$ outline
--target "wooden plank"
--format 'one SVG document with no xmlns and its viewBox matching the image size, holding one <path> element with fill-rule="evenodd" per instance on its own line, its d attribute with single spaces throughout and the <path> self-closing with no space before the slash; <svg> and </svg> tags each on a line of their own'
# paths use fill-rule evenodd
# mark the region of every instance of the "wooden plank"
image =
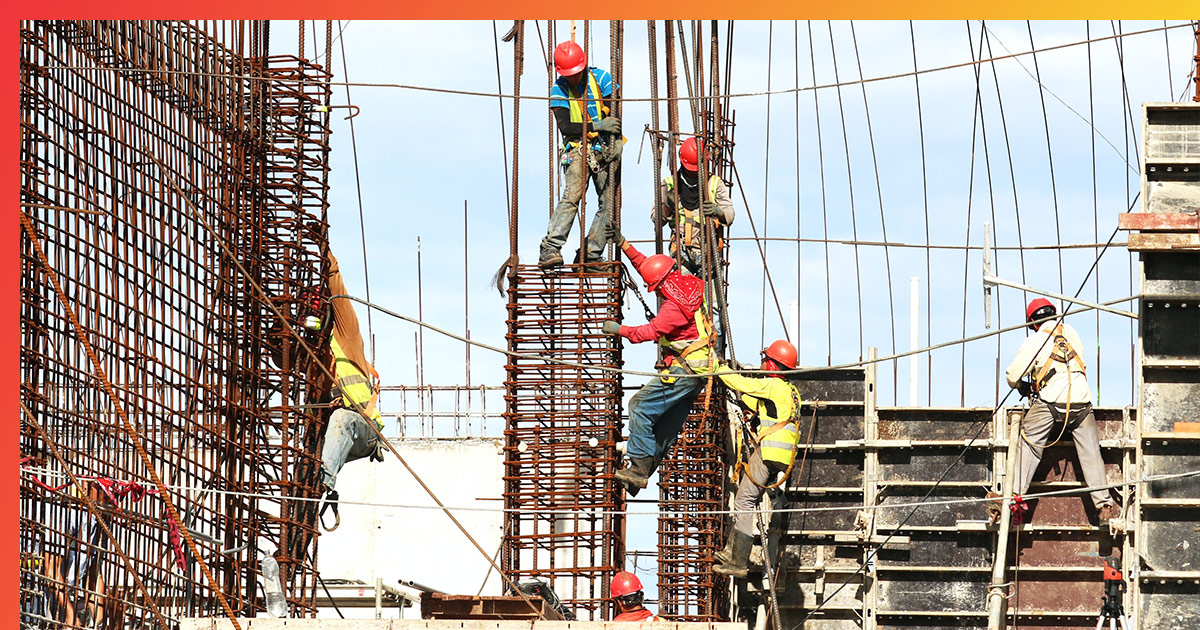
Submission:
<svg viewBox="0 0 1200 630">
<path fill-rule="evenodd" d="M 1200 229 L 1200 214 L 1195 212 L 1185 213 L 1150 213 L 1139 212 L 1135 213 L 1123 213 L 1118 215 L 1118 230 L 1169 231 L 1184 231 Z"/>
<path fill-rule="evenodd" d="M 1178 421 L 1174 423 L 1174 431 L 1178 433 L 1200 433 L 1200 422 L 1182 422 Z"/>
<path fill-rule="evenodd" d="M 1179 251 L 1191 249 L 1200 250 L 1200 233 L 1166 232 L 1156 232 L 1146 233 L 1136 232 L 1129 235 L 1127 247 L 1129 251 Z"/>
</svg>

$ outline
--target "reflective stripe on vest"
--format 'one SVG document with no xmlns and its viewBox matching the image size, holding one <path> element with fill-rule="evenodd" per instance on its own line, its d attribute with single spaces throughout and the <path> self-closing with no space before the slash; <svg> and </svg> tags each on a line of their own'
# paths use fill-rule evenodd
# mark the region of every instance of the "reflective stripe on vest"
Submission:
<svg viewBox="0 0 1200 630">
<path fill-rule="evenodd" d="M 331 337 L 331 348 L 335 361 L 336 386 L 342 394 L 342 403 L 344 407 L 357 411 L 356 404 L 362 407 L 364 416 L 374 420 L 382 429 L 383 425 L 380 412 L 371 404 L 374 393 L 370 382 L 354 363 L 346 357 L 336 339 Z"/>
<path fill-rule="evenodd" d="M 708 331 L 705 322 L 705 314 L 702 306 L 695 311 L 694 318 L 698 333 L 698 337 L 694 339 L 688 339 L 669 341 L 664 337 L 660 337 L 658 341 L 660 345 L 671 350 L 696 373 L 705 373 L 709 371 L 710 354 L 709 349 L 710 345 Z"/>
<path fill-rule="evenodd" d="M 694 247 L 696 235 L 700 230 L 703 221 L 703 217 L 698 208 L 693 210 L 684 208 L 675 212 L 675 234 L 681 239 L 685 247 Z M 715 175 L 711 175 L 708 182 L 708 201 L 715 202 L 720 178 Z M 674 187 L 673 176 L 669 175 L 663 179 L 669 193 Z M 717 218 L 711 218 L 715 226 L 719 226 L 720 222 Z"/>
<path fill-rule="evenodd" d="M 570 123 L 583 123 L 586 117 L 589 123 L 594 123 L 603 119 L 608 108 L 599 102 L 602 98 L 599 86 L 592 71 L 589 67 L 585 70 L 587 77 L 587 91 L 589 95 L 588 99 L 597 103 L 597 117 L 593 120 L 587 110 L 583 95 L 574 95 L 574 89 L 568 86 Z M 564 140 L 564 148 L 569 149 L 575 147 L 576 143 Z M 590 130 L 587 138 L 594 139 L 598 138 L 598 133 Z"/>
<path fill-rule="evenodd" d="M 790 382 L 784 381 L 788 387 L 790 395 L 788 402 L 791 409 L 784 412 L 779 401 L 773 400 L 776 413 L 784 419 L 773 418 L 762 412 L 762 405 L 758 405 L 760 428 L 756 437 L 759 441 L 760 454 L 765 461 L 777 462 L 787 467 L 792 464 L 799 438 L 797 421 L 800 407 L 800 397 L 797 389 Z"/>
</svg>

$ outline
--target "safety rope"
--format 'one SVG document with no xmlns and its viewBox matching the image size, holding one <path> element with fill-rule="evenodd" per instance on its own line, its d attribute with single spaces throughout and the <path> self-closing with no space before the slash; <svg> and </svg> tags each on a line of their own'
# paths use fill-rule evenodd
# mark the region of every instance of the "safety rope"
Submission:
<svg viewBox="0 0 1200 630">
<path fill-rule="evenodd" d="M 775 489 L 790 479 L 796 456 L 799 449 L 799 433 L 793 446 L 789 463 L 782 477 L 769 485 L 765 485 L 754 478 L 749 469 L 747 461 L 743 457 L 743 448 L 738 448 L 738 460 L 735 465 L 733 476 L 735 480 L 743 473 L 756 486 L 765 490 Z M 791 385 L 794 407 L 792 415 L 788 420 L 777 423 L 771 427 L 791 424 L 796 425 L 797 432 L 799 432 L 799 426 L 797 422 L 800 410 L 799 396 L 795 387 Z M 755 437 L 743 422 L 742 429 L 756 446 L 760 445 L 761 438 Z M 810 435 L 815 422 L 817 407 L 815 404 L 810 422 Z M 805 459 L 809 449 L 806 447 L 804 454 Z M 782 431 L 782 427 L 772 432 Z M 741 446 L 746 446 L 745 440 Z"/>
</svg>

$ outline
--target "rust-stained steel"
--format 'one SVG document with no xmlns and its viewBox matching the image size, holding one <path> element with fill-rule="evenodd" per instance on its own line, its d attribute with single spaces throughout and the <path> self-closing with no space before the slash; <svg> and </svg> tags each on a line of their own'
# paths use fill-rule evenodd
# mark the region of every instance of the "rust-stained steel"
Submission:
<svg viewBox="0 0 1200 630">
<path fill-rule="evenodd" d="M 611 512 L 624 510 L 624 495 L 612 475 L 620 465 L 615 443 L 620 439 L 622 395 L 620 374 L 595 368 L 621 366 L 621 345 L 600 330 L 603 320 L 620 318 L 622 289 L 617 265 L 594 264 L 565 266 L 550 273 L 529 265 L 516 266 L 510 275 L 508 310 L 508 349 L 538 358 L 510 356 L 506 365 L 505 458 L 505 529 L 502 563 L 506 575 L 516 582 L 537 578 L 547 580 L 564 605 L 582 620 L 610 619 L 613 613 L 607 590 L 613 573 L 623 568 L 625 517 Z M 589 366 L 580 368 L 547 362 L 551 358 Z"/>
<path fill-rule="evenodd" d="M 720 512 L 728 508 L 726 448 L 729 424 L 725 410 L 725 391 L 718 378 L 695 402 L 678 441 L 659 468 L 659 507 L 667 516 L 660 517 L 658 523 L 658 590 L 659 614 L 674 621 L 719 621 L 728 619 L 729 588 L 726 578 L 713 572 L 713 554 L 722 547 L 729 532 L 728 517 Z"/>
<path fill-rule="evenodd" d="M 155 608 L 167 618 L 223 613 L 219 592 L 238 615 L 265 610 L 259 586 L 259 551 L 275 551 L 293 615 L 314 611 L 315 531 L 310 507 L 287 499 L 314 496 L 320 419 L 306 406 L 322 385 L 308 376 L 313 361 L 268 313 L 264 298 L 294 317 L 300 292 L 322 285 L 326 228 L 329 74 L 299 58 L 267 57 L 268 29 L 263 22 L 192 23 L 165 21 L 54 21 L 21 23 L 21 208 L 33 229 L 21 239 L 21 401 L 27 409 L 21 429 L 21 619 L 23 627 L 160 627 Z M 125 431 L 78 335 L 85 336 L 135 430 Z M 145 449 L 180 518 L 172 518 L 133 442 Z M 192 539 L 213 575 L 210 582 L 181 538 Z M 99 506 L 111 537 L 87 507 L 84 497 Z M 61 460 L 85 487 L 69 484 Z M 69 320 L 68 310 L 78 316 L 80 334 Z M 231 247 L 244 273 L 222 249 Z M 62 286 L 63 303 L 51 280 Z"/>
</svg>

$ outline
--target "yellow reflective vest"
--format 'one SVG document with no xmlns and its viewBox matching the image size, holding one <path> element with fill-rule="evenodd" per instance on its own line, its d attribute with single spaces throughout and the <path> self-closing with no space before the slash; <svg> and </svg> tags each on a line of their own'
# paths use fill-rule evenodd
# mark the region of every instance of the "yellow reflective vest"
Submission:
<svg viewBox="0 0 1200 630">
<path fill-rule="evenodd" d="M 609 109 L 601 103 L 602 96 L 598 83 L 590 69 L 585 70 L 587 81 L 587 100 L 597 102 L 597 117 L 593 120 L 586 112 L 586 104 L 583 95 L 574 95 L 574 90 L 570 88 L 569 109 L 570 121 L 576 123 L 583 123 L 586 115 L 589 122 L 589 126 L 603 119 Z M 564 141 L 564 148 L 569 150 L 578 144 L 570 141 Z M 589 130 L 588 139 L 595 139 L 599 137 L 599 133 Z"/>
<path fill-rule="evenodd" d="M 378 411 L 375 402 L 375 393 L 368 377 L 361 372 L 345 355 L 335 337 L 331 336 L 330 343 L 335 365 L 336 386 L 340 392 L 343 406 L 349 409 L 358 411 L 367 418 L 374 420 L 381 430 L 385 427 L 381 415 Z"/>
<path fill-rule="evenodd" d="M 741 401 L 758 416 L 759 428 L 756 436 L 763 461 L 777 462 L 786 468 L 792 464 L 799 439 L 799 433 L 797 421 L 799 414 L 800 396 L 794 385 L 785 379 L 774 377 L 749 377 L 731 372 L 718 374 L 727 386 L 741 394 Z"/>
</svg>

